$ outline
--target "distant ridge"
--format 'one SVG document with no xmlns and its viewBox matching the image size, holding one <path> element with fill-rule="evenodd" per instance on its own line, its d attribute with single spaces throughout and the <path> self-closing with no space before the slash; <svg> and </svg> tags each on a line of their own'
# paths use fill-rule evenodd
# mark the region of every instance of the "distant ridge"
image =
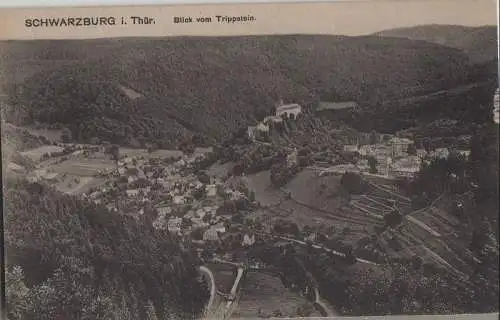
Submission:
<svg viewBox="0 0 500 320">
<path fill-rule="evenodd" d="M 497 26 L 487 26 L 471 27 L 456 25 L 446 25 L 432 24 L 430 25 L 423 25 L 412 27 L 405 27 L 385 30 L 372 34 L 376 36 L 401 38 L 405 38 L 413 40 L 421 40 L 461 50 L 468 54 L 472 62 L 483 62 L 496 59 L 498 55 L 497 42 Z"/>
</svg>

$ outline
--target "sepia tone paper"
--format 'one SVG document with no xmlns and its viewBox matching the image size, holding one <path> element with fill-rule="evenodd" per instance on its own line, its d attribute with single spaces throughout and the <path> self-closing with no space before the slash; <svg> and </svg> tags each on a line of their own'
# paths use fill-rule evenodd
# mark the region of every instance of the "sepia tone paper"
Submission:
<svg viewBox="0 0 500 320">
<path fill-rule="evenodd" d="M 4 319 L 227 319 L 350 317 L 459 318 L 498 318 L 498 41 L 496 1 L 487 0 L 418 0 L 403 1 L 377 0 L 327 2 L 11 9 L 0 11 L 0 82 L 5 289 Z"/>
</svg>

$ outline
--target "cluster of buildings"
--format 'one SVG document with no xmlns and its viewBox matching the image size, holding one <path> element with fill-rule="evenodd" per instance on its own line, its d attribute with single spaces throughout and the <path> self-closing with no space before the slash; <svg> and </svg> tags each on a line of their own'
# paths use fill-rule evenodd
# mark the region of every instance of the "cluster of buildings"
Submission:
<svg viewBox="0 0 500 320">
<path fill-rule="evenodd" d="M 416 149 L 414 141 L 407 138 L 393 137 L 388 139 L 384 135 L 383 139 L 378 139 L 377 143 L 373 144 L 357 145 L 344 145 L 344 151 L 357 153 L 361 157 L 355 167 L 360 170 L 369 172 L 370 168 L 368 158 L 373 157 L 376 161 L 377 173 L 380 174 L 393 177 L 413 177 L 420 169 L 423 161 L 432 158 L 447 158 L 451 152 L 449 148 L 437 148 L 431 151 L 423 149 Z M 470 150 L 454 150 L 454 152 L 461 154 L 466 158 L 469 156 Z M 379 142 L 381 140 L 384 142 Z"/>
<path fill-rule="evenodd" d="M 281 101 L 276 107 L 275 115 L 266 117 L 260 122 L 255 126 L 249 126 L 247 129 L 247 135 L 249 139 L 254 140 L 265 140 L 269 135 L 270 128 L 274 125 L 281 124 L 284 120 L 284 118 L 289 118 L 296 119 L 302 112 L 302 107 L 298 104 L 285 104 Z"/>
</svg>

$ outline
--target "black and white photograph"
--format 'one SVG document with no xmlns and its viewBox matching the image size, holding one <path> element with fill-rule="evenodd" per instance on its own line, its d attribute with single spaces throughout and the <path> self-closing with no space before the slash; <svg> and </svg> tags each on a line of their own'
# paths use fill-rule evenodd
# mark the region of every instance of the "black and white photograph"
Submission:
<svg viewBox="0 0 500 320">
<path fill-rule="evenodd" d="M 468 8 L 443 4 L 444 0 L 420 1 L 422 10 L 407 21 L 391 10 L 384 15 L 370 15 L 371 8 L 391 1 L 367 1 L 367 10 L 355 19 L 347 13 L 329 33 L 275 35 L 138 37 L 0 41 L 0 79 L 5 318 L 9 320 L 127 320 L 242 319 L 499 313 L 498 149 L 499 107 L 497 14 L 482 14 L 497 7 L 496 1 L 470 1 Z"/>
</svg>

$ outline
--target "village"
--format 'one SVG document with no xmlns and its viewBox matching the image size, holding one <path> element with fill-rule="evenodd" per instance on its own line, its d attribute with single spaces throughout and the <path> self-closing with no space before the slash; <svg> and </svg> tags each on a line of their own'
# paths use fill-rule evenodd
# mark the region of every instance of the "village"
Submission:
<svg viewBox="0 0 500 320">
<path fill-rule="evenodd" d="M 300 164 L 299 150 L 295 147 L 285 147 L 287 168 L 302 167 L 290 184 L 272 190 L 269 169 L 251 174 L 235 173 L 234 162 L 228 166 L 220 161 L 213 148 L 195 148 L 190 151 L 151 149 L 135 149 L 106 143 L 99 145 L 74 143 L 63 134 L 59 141 L 19 153 L 31 161 L 32 168 L 10 162 L 7 169 L 24 175 L 31 182 L 43 182 L 66 194 L 85 198 L 97 205 L 105 206 L 111 214 L 120 214 L 147 221 L 155 228 L 167 231 L 183 245 L 195 251 L 202 262 L 216 272 L 217 287 L 224 287 L 220 279 L 234 279 L 233 268 L 249 268 L 257 272 L 274 267 L 266 265 L 258 252 L 277 249 L 282 250 L 291 245 L 304 255 L 311 250 L 344 261 L 356 261 L 364 265 L 382 264 L 393 259 L 412 259 L 416 254 L 426 262 L 441 265 L 460 276 L 468 272 L 468 263 L 448 263 L 461 249 L 448 254 L 442 242 L 440 228 L 458 228 L 455 219 L 443 212 L 447 220 L 454 222 L 451 226 L 436 221 L 424 211 L 416 215 L 410 200 L 393 189 L 393 180 L 415 178 L 423 164 L 437 158 L 446 158 L 453 154 L 468 158 L 470 151 L 464 148 L 446 148 L 418 145 L 409 135 L 355 132 L 342 137 L 341 152 L 345 158 L 314 160 L 304 166 Z M 269 145 L 275 128 L 289 121 L 299 121 L 304 111 L 298 103 L 285 104 L 281 101 L 276 107 L 274 115 L 268 116 L 254 126 L 248 126 L 246 134 L 251 145 Z M 348 196 L 346 201 L 340 193 L 341 178 L 347 173 L 354 173 L 365 178 L 373 188 L 361 194 Z M 406 217 L 398 229 L 393 229 L 388 223 L 387 217 L 396 211 Z M 329 104 L 321 108 L 344 112 L 357 107 L 356 103 Z M 235 297 L 234 287 L 240 282 L 235 280 L 233 287 L 217 293 L 231 303 Z M 303 285 L 300 293 L 302 298 L 310 294 L 310 285 Z M 218 269 L 224 265 L 232 271 L 227 275 Z M 278 194 L 276 203 L 268 202 L 273 194 Z M 436 249 L 431 250 L 423 244 L 430 241 Z M 409 233 L 417 240 L 410 241 L 405 238 Z M 342 129 L 333 134 L 342 134 Z"/>
<path fill-rule="evenodd" d="M 230 169 L 218 174 L 210 173 L 210 168 L 217 160 L 212 148 L 198 148 L 189 154 L 176 150 L 151 150 L 131 149 L 114 145 L 95 145 L 77 144 L 66 141 L 24 152 L 24 155 L 38 162 L 35 169 L 27 174 L 30 181 L 43 181 L 68 194 L 79 195 L 97 204 L 106 206 L 109 211 L 134 217 L 144 216 L 151 220 L 154 227 L 164 230 L 197 246 L 200 256 L 206 254 L 205 249 L 224 248 L 228 250 L 249 246 L 257 241 L 255 224 L 263 224 L 267 234 L 273 234 L 276 218 L 271 220 L 252 213 L 266 206 L 254 196 L 260 190 L 253 190 L 244 177 L 234 176 Z M 408 138 L 372 132 L 368 133 L 359 133 L 354 137 L 349 138 L 342 151 L 353 161 L 331 163 L 315 162 L 306 168 L 316 173 L 317 177 L 338 176 L 350 172 L 387 180 L 398 178 L 411 179 L 420 169 L 423 162 L 435 158 L 447 158 L 452 151 L 467 158 L 469 150 L 441 148 L 415 148 L 415 142 Z M 288 119 L 298 119 L 303 111 L 299 104 L 284 104 L 282 100 L 276 107 L 275 114 L 267 117 L 255 126 L 248 127 L 247 137 L 255 143 L 267 143 L 271 127 Z M 360 201 L 352 201 L 353 209 L 365 210 L 371 216 L 380 220 L 386 209 L 375 210 L 372 203 L 363 207 Z M 323 109 L 343 110 L 357 107 L 355 103 L 321 104 Z M 315 241 L 319 233 L 306 230 L 296 235 L 300 241 Z M 289 167 L 297 166 L 299 160 L 297 149 L 289 149 L 287 161 Z M 378 222 L 367 219 L 365 228 Z M 12 163 L 11 169 L 18 170 Z"/>
</svg>

